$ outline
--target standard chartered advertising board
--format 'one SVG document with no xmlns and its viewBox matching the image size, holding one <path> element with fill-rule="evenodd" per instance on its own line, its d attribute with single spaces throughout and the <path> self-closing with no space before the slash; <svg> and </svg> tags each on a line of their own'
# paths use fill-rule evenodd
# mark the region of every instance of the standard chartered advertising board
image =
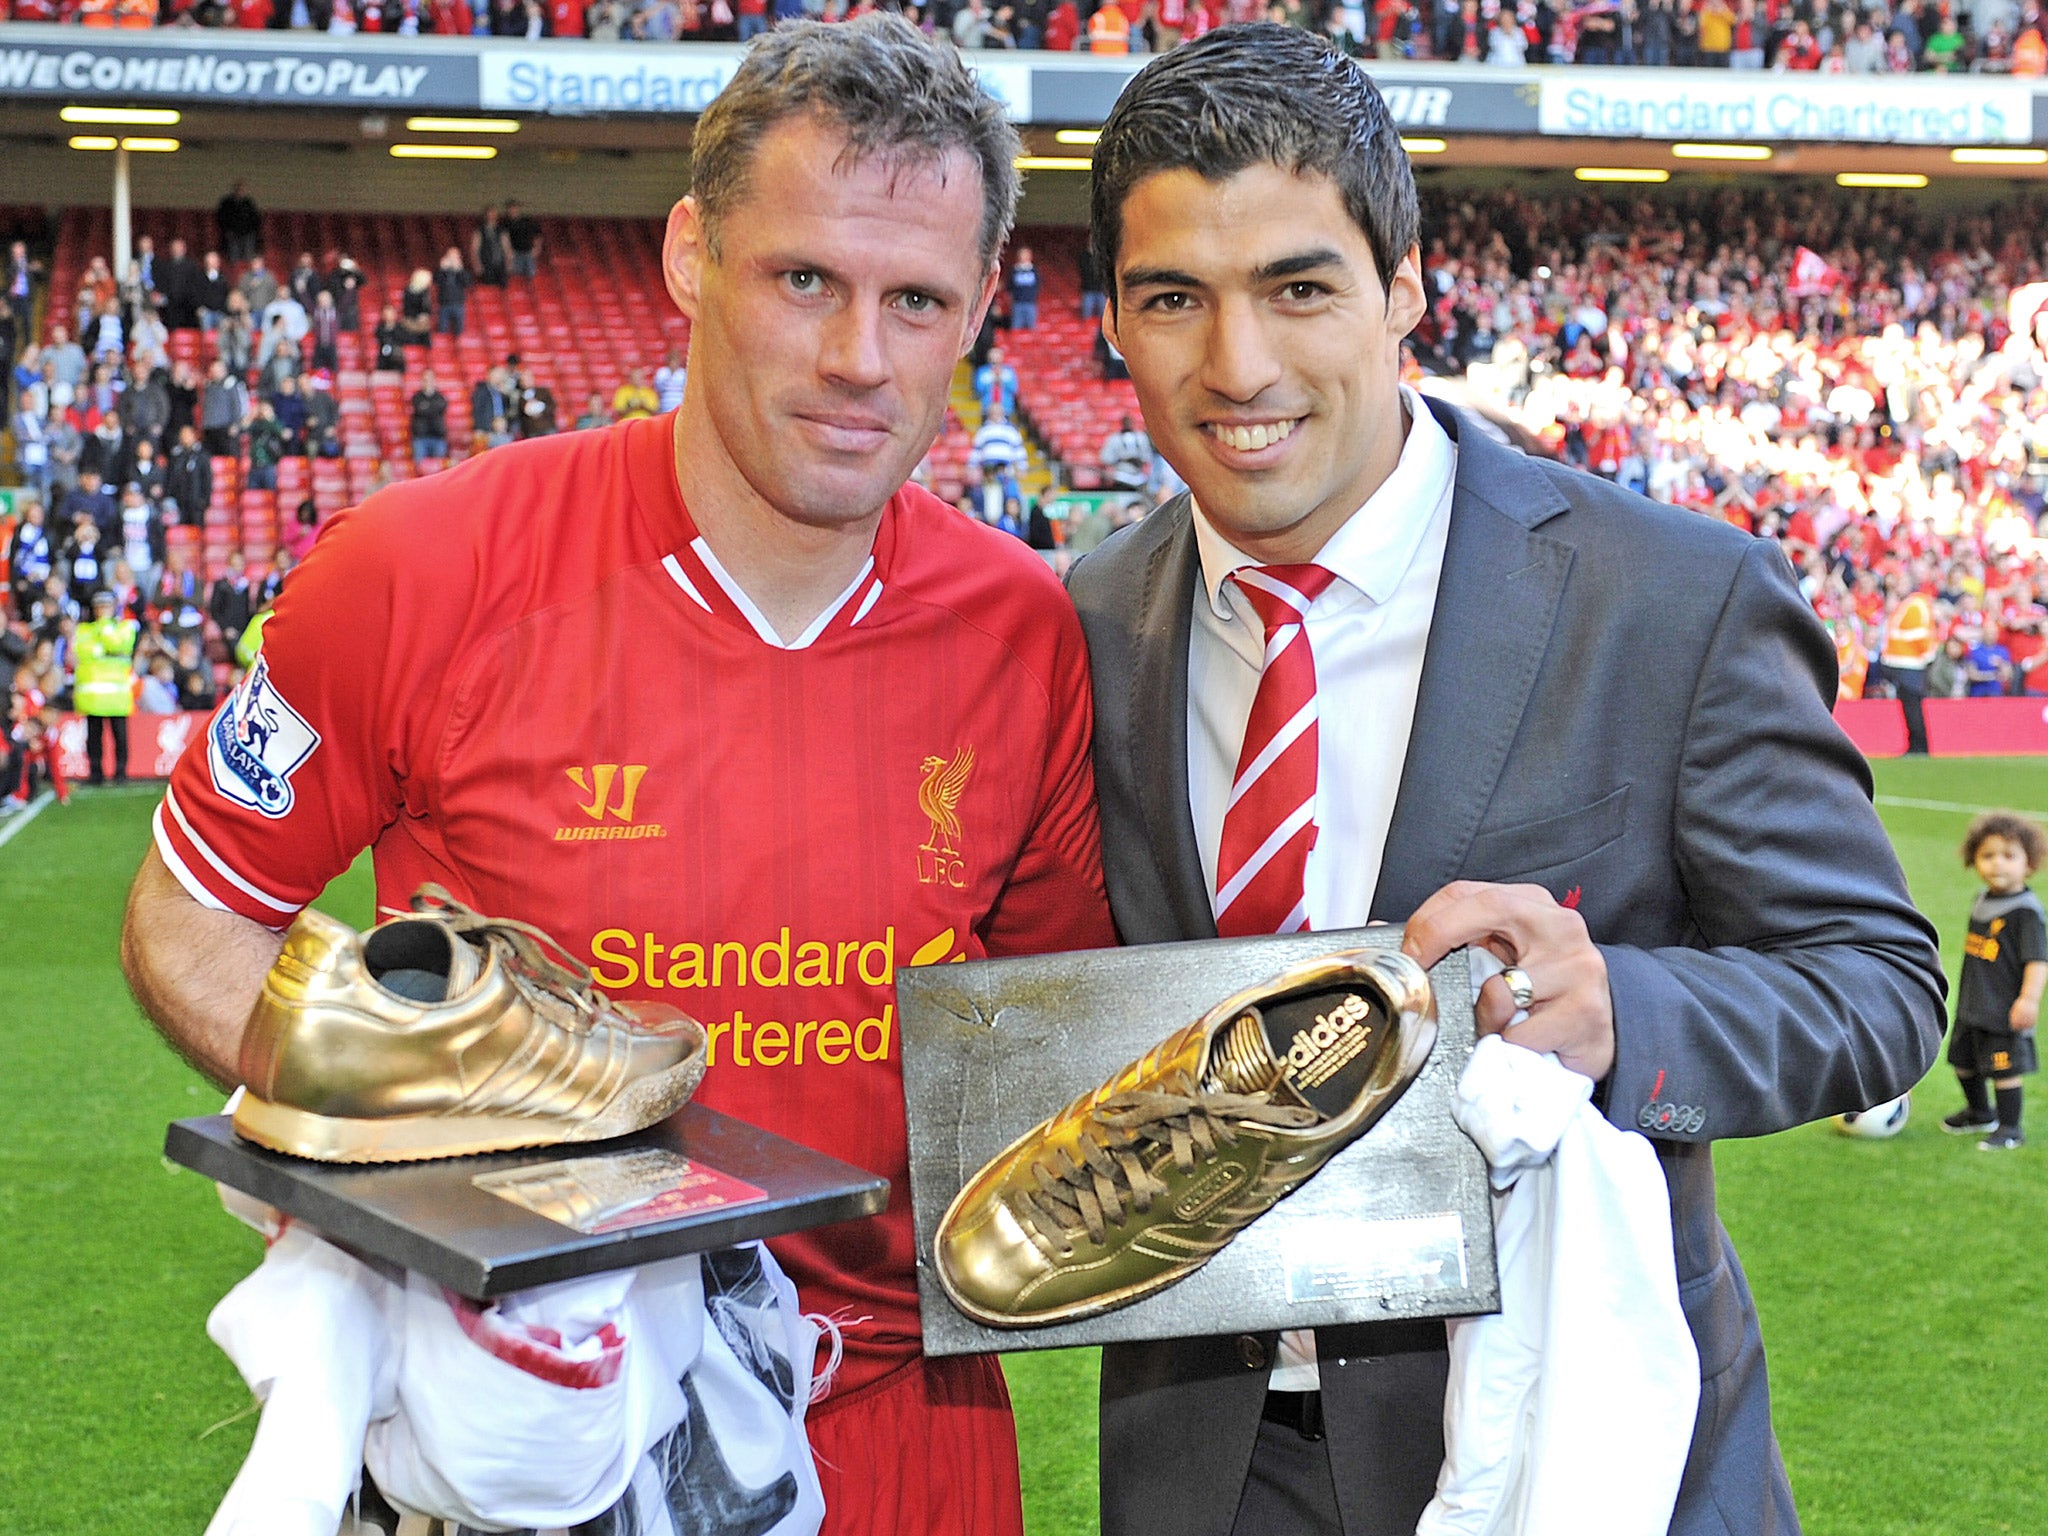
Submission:
<svg viewBox="0 0 2048 1536">
<path fill-rule="evenodd" d="M 329 39 L 318 35 L 165 30 L 136 34 L 10 23 L 0 29 L 0 99 L 49 97 L 346 107 L 409 106 L 564 115 L 700 112 L 731 78 L 745 50 L 733 45 L 654 45 L 427 37 Z M 2048 142 L 2048 95 L 2030 85 L 1981 77 L 1876 79 L 1700 71 L 1608 69 L 1496 70 L 1375 62 L 1368 65 L 1401 128 L 1433 132 L 1626 138 L 1986 144 Z M 1144 59 L 995 51 L 969 55 L 979 78 L 1019 123 L 1100 123 Z"/>
<path fill-rule="evenodd" d="M 493 110 L 570 114 L 623 112 L 700 113 L 731 78 L 746 50 L 736 45 L 692 45 L 672 46 L 586 44 L 483 52 L 479 60 L 480 106 Z M 1031 121 L 1032 65 L 974 56 L 973 61 L 982 84 L 1005 105 L 1014 121 Z"/>
<path fill-rule="evenodd" d="M 730 78 L 745 50 L 727 45 L 655 49 L 644 46 L 587 45 L 580 47 L 487 52 L 480 59 L 482 106 L 495 110 L 561 113 L 701 111 Z M 969 54 L 977 77 L 1019 123 L 1099 124 L 1144 59 L 1094 60 L 1085 56 L 994 52 Z M 1509 133 L 1538 131 L 1536 85 L 1469 71 L 1387 69 L 1373 68 L 1395 118 L 1402 127 Z"/>
<path fill-rule="evenodd" d="M 551 113 L 644 112 L 699 113 L 732 77 L 744 50 L 728 46 L 658 47 L 643 45 L 565 44 L 557 47 L 488 52 L 479 59 L 480 105 L 488 109 Z"/>
<path fill-rule="evenodd" d="M 1543 81 L 1539 107 L 1539 127 L 1545 135 L 1710 140 L 1851 141 L 1941 145 L 2027 143 L 2035 137 L 2036 93 L 2032 87 L 1974 75 L 1949 78 L 1843 77 L 1756 71 L 1742 73 L 1603 70 L 1551 74 Z"/>
</svg>

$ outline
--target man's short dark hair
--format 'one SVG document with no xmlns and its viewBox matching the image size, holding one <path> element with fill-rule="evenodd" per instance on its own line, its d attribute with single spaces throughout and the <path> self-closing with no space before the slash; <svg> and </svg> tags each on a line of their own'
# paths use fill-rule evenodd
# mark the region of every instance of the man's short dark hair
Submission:
<svg viewBox="0 0 2048 1536">
<path fill-rule="evenodd" d="M 1124 204 L 1139 182 L 1155 173 L 1185 168 L 1216 182 L 1256 165 L 1271 164 L 1295 173 L 1318 172 L 1336 183 L 1349 214 L 1368 238 L 1382 282 L 1389 285 L 1398 262 L 1418 243 L 1420 220 L 1412 169 L 1385 101 L 1363 69 L 1310 32 L 1271 23 L 1226 26 L 1157 58 L 1136 75 L 1106 119 L 1094 156 L 1091 216 L 1093 254 L 1114 298 Z"/>
<path fill-rule="evenodd" d="M 746 195 L 755 153 L 768 131 L 788 118 L 812 112 L 842 128 L 848 137 L 841 166 L 877 153 L 902 166 L 937 159 L 956 149 L 966 151 L 980 167 L 984 200 L 979 249 L 982 262 L 991 262 L 1009 234 L 1017 204 L 1019 139 L 999 103 L 979 87 L 952 45 L 936 42 L 894 13 L 879 12 L 844 23 L 788 22 L 761 37 L 699 120 L 693 140 L 692 185 L 713 257 L 718 255 L 717 222 Z"/>
</svg>

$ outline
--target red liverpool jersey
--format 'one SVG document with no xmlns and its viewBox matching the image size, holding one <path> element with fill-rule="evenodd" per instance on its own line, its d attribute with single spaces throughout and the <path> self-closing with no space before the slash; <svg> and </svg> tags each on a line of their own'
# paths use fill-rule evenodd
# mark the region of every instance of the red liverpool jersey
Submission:
<svg viewBox="0 0 2048 1536">
<path fill-rule="evenodd" d="M 586 961 L 609 993 L 677 1004 L 706 1023 L 712 1057 L 700 1101 L 891 1179 L 885 1215 L 785 1239 L 774 1245 L 809 1308 L 852 1319 L 842 1391 L 857 1387 L 916 1354 L 918 1332 L 895 975 L 900 965 L 1111 944 L 1092 785 L 1088 669 L 1078 621 L 1055 579 L 1025 546 L 908 487 L 884 511 L 869 564 L 805 635 L 785 647 L 695 530 L 673 478 L 670 416 L 502 448 L 447 474 L 387 489 L 334 521 L 284 588 L 256 666 L 181 760 L 155 825 L 158 851 L 195 899 L 280 928 L 365 846 L 373 847 L 379 905 L 394 912 L 428 879 L 484 912 L 537 924 Z"/>
</svg>

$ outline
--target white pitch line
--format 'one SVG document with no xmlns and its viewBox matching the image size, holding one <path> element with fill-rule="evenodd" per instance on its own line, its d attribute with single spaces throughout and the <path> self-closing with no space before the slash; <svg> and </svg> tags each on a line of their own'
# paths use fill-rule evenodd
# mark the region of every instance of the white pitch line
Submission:
<svg viewBox="0 0 2048 1536">
<path fill-rule="evenodd" d="M 1996 807 L 1984 805 L 1884 795 L 1875 795 L 1874 800 L 1877 805 L 1970 814 L 1996 809 L 2015 809 L 2011 807 Z M 2016 814 L 2037 818 L 2048 818 L 2048 812 L 2024 809 L 2016 809 Z"/>
<path fill-rule="evenodd" d="M 3 847 L 40 814 L 55 798 L 54 793 L 45 789 L 27 807 L 0 826 L 0 847 Z"/>
</svg>

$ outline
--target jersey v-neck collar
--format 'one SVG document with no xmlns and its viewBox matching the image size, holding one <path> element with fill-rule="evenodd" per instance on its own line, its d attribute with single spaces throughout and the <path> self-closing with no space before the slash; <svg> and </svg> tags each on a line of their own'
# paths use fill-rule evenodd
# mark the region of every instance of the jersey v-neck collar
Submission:
<svg viewBox="0 0 2048 1536">
<path fill-rule="evenodd" d="M 719 560 L 695 524 L 675 482 L 673 462 L 674 414 L 633 421 L 628 448 L 636 498 L 656 540 L 672 549 L 660 562 L 685 599 L 705 614 L 744 627 L 772 649 L 805 650 L 836 629 L 850 629 L 867 617 L 882 596 L 890 563 L 900 492 L 884 509 L 869 556 L 846 588 L 794 640 L 784 641 L 755 602 Z"/>
<path fill-rule="evenodd" d="M 845 627 L 858 623 L 880 597 L 883 584 L 875 574 L 876 559 L 871 553 L 850 584 L 795 638 L 786 642 L 740 585 L 720 563 L 701 534 L 683 550 L 666 556 L 661 564 L 685 595 L 709 615 L 737 615 L 762 642 L 776 649 L 803 650 L 815 643 L 857 596 L 865 595 Z M 707 588 L 717 596 L 707 597 Z"/>
</svg>

